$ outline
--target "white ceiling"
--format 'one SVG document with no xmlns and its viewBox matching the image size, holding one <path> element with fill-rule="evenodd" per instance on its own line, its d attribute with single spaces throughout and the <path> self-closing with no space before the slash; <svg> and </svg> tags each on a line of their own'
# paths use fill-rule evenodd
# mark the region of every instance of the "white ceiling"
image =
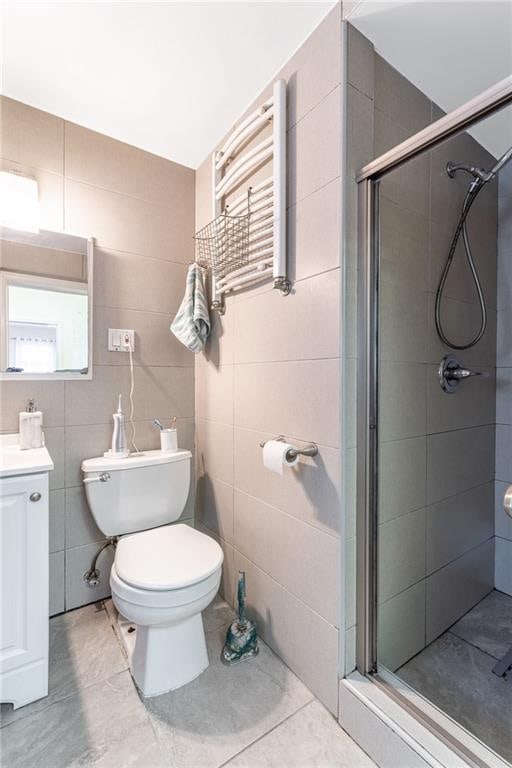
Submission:
<svg viewBox="0 0 512 768">
<path fill-rule="evenodd" d="M 2 92 L 8 96 L 188 166 L 197 167 L 243 111 L 318 24 L 336 2 L 235 2 L 7 2 L 3 4 Z"/>
<path fill-rule="evenodd" d="M 393 2 L 369 0 L 358 0 L 350 16 L 350 21 L 373 42 L 378 52 L 391 64 L 447 112 L 457 107 L 512 73 L 512 0 L 429 0 L 397 0 Z M 470 131 L 495 156 L 501 155 L 512 143 L 512 107 L 489 118 Z"/>
</svg>

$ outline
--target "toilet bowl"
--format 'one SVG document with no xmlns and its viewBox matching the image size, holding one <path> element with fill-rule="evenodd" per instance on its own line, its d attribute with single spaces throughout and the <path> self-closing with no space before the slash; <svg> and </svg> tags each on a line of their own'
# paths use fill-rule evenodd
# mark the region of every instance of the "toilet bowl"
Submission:
<svg viewBox="0 0 512 768">
<path fill-rule="evenodd" d="M 118 544 L 110 581 L 113 602 L 120 614 L 119 629 L 130 660 L 131 673 L 144 696 L 154 696 L 181 687 L 195 678 L 209 666 L 201 613 L 215 597 L 219 587 L 223 555 L 220 547 L 210 538 L 186 525 L 179 524 L 155 529 L 122 538 Z"/>
<path fill-rule="evenodd" d="M 113 602 L 119 613 L 118 628 L 129 659 L 132 676 L 144 697 L 152 697 L 179 688 L 192 680 L 209 666 L 201 613 L 215 597 L 220 583 L 223 553 L 217 541 L 185 524 L 169 524 L 180 518 L 185 506 L 189 490 L 191 453 L 187 451 L 174 452 L 148 451 L 120 459 L 104 457 L 85 460 L 82 464 L 87 500 L 96 523 L 106 536 L 119 537 L 110 576 L 110 583 Z"/>
</svg>

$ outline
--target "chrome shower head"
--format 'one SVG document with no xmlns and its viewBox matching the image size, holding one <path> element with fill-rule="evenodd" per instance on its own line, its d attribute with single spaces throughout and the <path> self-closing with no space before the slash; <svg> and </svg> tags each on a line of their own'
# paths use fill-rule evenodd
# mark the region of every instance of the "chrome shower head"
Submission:
<svg viewBox="0 0 512 768">
<path fill-rule="evenodd" d="M 490 172 L 494 178 L 499 171 L 512 159 L 512 147 L 510 147 L 501 157 L 497 162 Z"/>
</svg>

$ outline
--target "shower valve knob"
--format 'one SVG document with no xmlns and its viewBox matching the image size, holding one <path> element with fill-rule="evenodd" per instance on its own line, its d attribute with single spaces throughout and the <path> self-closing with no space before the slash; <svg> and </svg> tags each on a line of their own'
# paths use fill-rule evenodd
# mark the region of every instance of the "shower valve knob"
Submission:
<svg viewBox="0 0 512 768">
<path fill-rule="evenodd" d="M 505 494 L 504 499 L 504 510 L 512 519 L 512 485 L 509 485 Z"/>
<path fill-rule="evenodd" d="M 469 369 L 462 367 L 455 355 L 449 354 L 442 358 L 439 368 L 438 373 L 441 388 L 447 393 L 452 393 L 456 391 L 461 380 L 476 376 L 485 376 L 486 374 L 482 372 Z"/>
</svg>

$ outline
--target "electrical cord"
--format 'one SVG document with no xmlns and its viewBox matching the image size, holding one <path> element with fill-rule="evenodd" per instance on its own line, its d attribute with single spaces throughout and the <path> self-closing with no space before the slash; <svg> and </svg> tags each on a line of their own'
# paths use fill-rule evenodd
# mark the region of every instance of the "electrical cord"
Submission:
<svg viewBox="0 0 512 768">
<path fill-rule="evenodd" d="M 136 430 L 134 420 L 134 404 L 133 400 L 134 386 L 134 376 L 133 357 L 132 352 L 131 343 L 129 343 L 128 348 L 130 360 L 130 367 L 131 383 L 129 396 L 130 404 L 130 422 L 132 431 L 131 440 L 131 444 L 135 452 L 140 452 L 135 442 Z"/>
</svg>

